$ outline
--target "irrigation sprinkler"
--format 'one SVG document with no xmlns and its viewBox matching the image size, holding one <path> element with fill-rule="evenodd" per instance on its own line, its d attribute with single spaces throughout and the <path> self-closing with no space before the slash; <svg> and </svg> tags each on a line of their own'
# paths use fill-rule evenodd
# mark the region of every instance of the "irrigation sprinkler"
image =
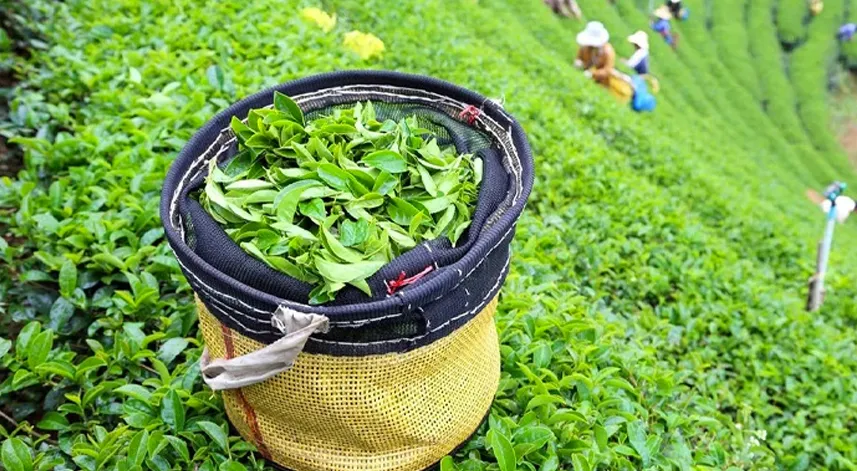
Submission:
<svg viewBox="0 0 857 471">
<path fill-rule="evenodd" d="M 809 291 L 806 309 L 810 312 L 818 310 L 823 302 L 824 290 L 824 279 L 827 269 L 834 230 L 836 222 L 836 199 L 842 194 L 846 187 L 845 183 L 835 182 L 826 188 L 824 196 L 831 204 L 826 217 L 826 225 L 823 240 L 820 242 L 818 250 L 816 271 L 809 281 Z"/>
</svg>

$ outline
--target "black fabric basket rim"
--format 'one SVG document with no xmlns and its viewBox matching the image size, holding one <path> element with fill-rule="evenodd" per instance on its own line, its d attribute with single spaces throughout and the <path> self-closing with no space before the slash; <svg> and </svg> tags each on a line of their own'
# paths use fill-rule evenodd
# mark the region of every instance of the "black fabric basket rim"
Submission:
<svg viewBox="0 0 857 471">
<path fill-rule="evenodd" d="M 313 75 L 271 87 L 244 98 L 214 116 L 193 135 L 173 162 L 165 180 L 160 203 L 160 213 L 168 242 L 185 270 L 218 280 L 234 288 L 254 304 L 281 305 L 300 311 L 324 315 L 333 320 L 371 320 L 395 312 L 408 312 L 432 300 L 455 284 L 456 279 L 474 267 L 509 235 L 523 210 L 533 185 L 533 159 L 527 139 L 521 125 L 495 102 L 475 92 L 443 80 L 427 76 L 380 70 L 350 70 Z M 518 154 L 521 173 L 521 194 L 499 219 L 481 233 L 470 251 L 458 261 L 441 269 L 435 276 L 384 299 L 361 303 L 330 306 L 303 304 L 281 298 L 236 281 L 211 266 L 189 247 L 173 223 L 171 212 L 172 199 L 189 165 L 199 154 L 199 150 L 214 142 L 222 129 L 227 127 L 232 116 L 241 116 L 240 110 L 248 105 L 269 99 L 275 90 L 290 95 L 299 95 L 324 89 L 359 85 L 366 86 L 392 86 L 427 91 L 447 96 L 457 101 L 473 105 L 483 114 L 508 127 L 509 135 Z"/>
</svg>

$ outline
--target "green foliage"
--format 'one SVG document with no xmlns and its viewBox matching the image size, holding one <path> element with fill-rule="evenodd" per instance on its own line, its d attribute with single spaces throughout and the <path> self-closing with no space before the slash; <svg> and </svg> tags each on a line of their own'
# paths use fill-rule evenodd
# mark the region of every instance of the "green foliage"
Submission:
<svg viewBox="0 0 857 471">
<path fill-rule="evenodd" d="M 740 137 L 748 147 L 747 152 L 754 153 L 765 147 L 778 156 L 779 163 L 768 167 L 774 172 L 781 167 L 788 175 L 779 174 L 777 178 L 784 179 L 797 178 L 810 185 L 812 181 L 823 182 L 836 178 L 837 172 L 833 171 L 825 158 L 814 159 L 801 148 L 793 146 L 793 141 L 787 140 L 775 119 L 761 110 L 748 91 L 740 86 L 732 72 L 719 61 L 717 43 L 703 23 L 691 21 L 681 24 L 681 31 L 684 39 L 683 46 L 679 51 L 687 65 L 697 71 L 709 71 L 712 77 L 711 81 L 701 83 L 707 91 L 719 94 L 719 98 L 715 99 L 720 112 L 731 123 L 744 123 L 740 128 L 746 133 Z M 701 11 L 705 8 L 703 0 L 686 0 L 692 11 Z M 733 115 L 729 115 L 726 103 L 730 103 L 736 111 Z M 704 73 L 697 72 L 697 76 L 705 77 Z M 701 78 L 693 77 L 697 82 Z"/>
<path fill-rule="evenodd" d="M 811 154 L 810 141 L 796 112 L 796 100 L 794 91 L 784 69 L 784 56 L 777 35 L 772 16 L 775 0 L 750 0 L 747 13 L 747 29 L 752 32 L 749 45 L 755 67 L 765 98 L 764 105 L 769 117 L 780 129 L 784 137 L 791 143 L 800 148 L 802 153 Z"/>
<path fill-rule="evenodd" d="M 719 0 L 711 3 L 712 15 L 710 21 L 712 22 L 711 35 L 718 45 L 719 56 L 724 65 L 728 68 L 740 84 L 745 88 L 760 102 L 764 99 L 749 50 L 750 35 L 745 27 L 746 21 L 746 2 L 742 0 Z M 758 34 L 757 30 L 752 32 L 753 35 Z"/>
<path fill-rule="evenodd" d="M 851 70 L 857 70 L 857 40 L 853 39 L 850 41 L 840 42 L 841 56 L 845 67 Z M 845 20 L 841 23 L 857 23 L 857 6 L 854 2 L 850 2 L 847 9 L 848 13 Z"/>
<path fill-rule="evenodd" d="M 205 209 L 248 254 L 291 277 L 315 285 L 309 300 L 312 305 L 331 301 L 348 283 L 371 297 L 372 293 L 366 280 L 394 258 L 423 242 L 444 236 L 454 245 L 469 226 L 482 175 L 482 159 L 458 154 L 452 146 L 441 149 L 429 130 L 421 128 L 417 115 L 398 121 L 378 121 L 371 101 L 306 121 L 300 108 L 288 97 L 276 91 L 273 98 L 274 108 L 251 109 L 245 123 L 233 116 L 231 127 L 239 142 L 239 153 L 222 167 L 214 158 L 210 161 L 208 177 L 199 199 Z"/>
<path fill-rule="evenodd" d="M 793 60 L 803 61 L 797 66 L 793 61 L 790 65 L 771 37 L 769 17 L 771 2 L 755 0 L 746 5 L 751 51 L 754 55 L 753 62 L 765 88 L 767 101 L 763 102 L 770 118 L 779 128 L 777 133 L 786 138 L 791 152 L 799 154 L 797 160 L 791 159 L 794 170 L 804 167 L 806 171 L 823 179 L 851 172 L 841 157 L 839 147 L 828 128 L 826 97 L 823 83 L 834 59 L 830 52 L 823 53 L 816 48 L 812 53 L 805 51 L 809 43 L 799 46 L 792 55 Z M 828 2 L 823 13 L 814 19 L 810 27 L 812 44 L 831 44 L 832 37 L 831 32 L 836 29 L 831 23 L 842 7 L 842 1 Z M 792 85 L 787 84 L 783 75 L 786 71 L 791 75 Z M 815 58 L 815 64 L 808 64 L 806 59 L 811 56 Z M 779 153 L 784 154 L 782 144 L 775 145 Z M 784 144 L 780 137 L 774 136 L 774 140 Z M 813 85 L 813 78 L 820 81 Z M 793 112 L 797 107 L 799 111 L 797 115 Z M 801 74 L 801 69 L 810 72 Z M 801 95 L 807 92 L 811 97 Z M 725 16 L 722 21 L 730 21 Z M 800 161 L 812 163 L 804 165 Z"/>
<path fill-rule="evenodd" d="M 776 7 L 776 13 L 777 27 L 780 41 L 787 47 L 793 47 L 804 41 L 807 36 L 805 22 L 809 14 L 808 2 L 805 0 L 778 0 Z"/>
<path fill-rule="evenodd" d="M 663 86 L 656 114 L 636 115 L 573 69 L 568 44 L 582 24 L 559 20 L 539 2 L 524 0 L 459 0 L 448 2 L 338 0 L 324 4 L 345 25 L 378 34 L 388 47 L 378 67 L 432 74 L 506 100 L 506 108 L 523 122 L 535 151 L 537 184 L 516 236 L 513 261 L 497 318 L 502 347 L 502 381 L 487 424 L 452 458 L 441 463 L 442 470 L 563 469 L 853 469 L 857 460 L 853 392 L 857 387 L 855 256 L 835 241 L 825 309 L 813 317 L 803 312 L 803 282 L 811 272 L 822 215 L 802 199 L 805 188 L 835 177 L 853 181 L 839 154 L 800 154 L 720 59 L 718 45 L 701 21 L 678 24 L 683 39 L 677 54 L 653 37 L 653 67 Z M 318 71 L 361 66 L 363 62 L 341 46 L 343 30 L 324 31 L 298 19 L 299 1 L 236 3 L 93 1 L 53 2 L 34 0 L 27 7 L 45 16 L 30 22 L 45 46 L 31 47 L 31 59 L 15 59 L 24 77 L 5 125 L 25 153 L 26 167 L 0 185 L 0 219 L 5 227 L 0 280 L 5 313 L 0 320 L 0 410 L 18 424 L 1 417 L 3 468 L 64 469 L 263 469 L 248 445 L 229 432 L 219 399 L 202 385 L 196 363 L 201 349 L 190 292 L 166 246 L 157 216 L 157 199 L 166 168 L 193 131 L 218 110 L 262 87 Z M 646 27 L 646 16 L 630 1 L 586 3 L 584 14 L 606 21 L 621 55 L 630 54 L 622 36 Z M 837 229 L 837 241 L 853 239 L 857 233 L 847 225 Z M 693 16 L 706 10 L 702 0 L 688 0 Z"/>
<path fill-rule="evenodd" d="M 809 36 L 806 42 L 792 53 L 790 60 L 789 71 L 795 91 L 798 105 L 798 113 L 814 145 L 820 150 L 827 153 L 838 152 L 839 146 L 830 130 L 829 113 L 827 101 L 828 77 L 834 66 L 838 53 L 838 46 L 835 35 L 844 14 L 844 0 L 827 0 L 821 14 L 815 17 L 809 26 Z"/>
</svg>

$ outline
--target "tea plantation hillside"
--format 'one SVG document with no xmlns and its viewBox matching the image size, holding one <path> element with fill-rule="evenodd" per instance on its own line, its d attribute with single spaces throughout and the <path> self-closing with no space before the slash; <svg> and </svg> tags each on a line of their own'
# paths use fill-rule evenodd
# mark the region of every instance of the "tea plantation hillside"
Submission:
<svg viewBox="0 0 857 471">
<path fill-rule="evenodd" d="M 652 68 L 661 85 L 656 112 L 636 114 L 574 68 L 575 36 L 585 23 L 557 17 L 538 0 L 360 0 L 217 2 L 137 0 L 0 0 L 0 67 L 5 107 L 0 107 L 0 158 L 5 159 L 0 194 L 0 468 L 8 470 L 271 470 L 227 424 L 221 400 L 202 384 L 198 363 L 202 348 L 192 293 L 166 243 L 157 210 L 167 168 L 190 136 L 220 109 L 265 87 L 323 71 L 374 68 L 433 75 L 501 100 L 527 131 L 536 159 L 536 186 L 516 234 L 510 275 L 502 293 L 497 321 L 502 347 L 502 380 L 489 419 L 467 445 L 441 464 L 441 470 L 853 470 L 857 468 L 857 254 L 850 248 L 857 234 L 852 222 L 837 227 L 825 302 L 819 313 L 805 313 L 806 280 L 812 274 L 825 216 L 803 194 L 838 179 L 857 187 L 857 177 L 829 128 L 827 81 L 840 53 L 834 30 L 857 10 L 855 0 L 827 0 L 823 14 L 810 19 L 804 0 L 685 0 L 691 19 L 675 26 L 681 40 L 675 52 L 651 33 Z M 638 29 L 649 30 L 648 1 L 580 1 L 586 20 L 603 21 L 621 58 L 634 52 L 624 38 Z M 342 43 L 347 32 L 373 33 L 385 44 L 382 55 L 363 60 Z M 326 29 L 300 14 L 308 6 L 336 15 L 336 24 Z"/>
</svg>

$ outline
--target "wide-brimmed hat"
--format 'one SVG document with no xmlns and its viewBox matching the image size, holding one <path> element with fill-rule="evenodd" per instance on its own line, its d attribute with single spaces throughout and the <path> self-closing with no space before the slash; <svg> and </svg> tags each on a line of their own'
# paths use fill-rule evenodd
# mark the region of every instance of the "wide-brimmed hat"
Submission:
<svg viewBox="0 0 857 471">
<path fill-rule="evenodd" d="M 631 43 L 643 49 L 649 50 L 649 42 L 647 33 L 641 30 L 637 30 L 633 35 L 628 36 L 627 40 Z"/>
<path fill-rule="evenodd" d="M 576 39 L 578 44 L 582 46 L 586 46 L 599 47 L 605 45 L 609 40 L 609 33 L 601 22 L 593 21 L 587 24 L 584 30 L 577 35 Z"/>
<path fill-rule="evenodd" d="M 672 14 L 668 8 L 667 6 L 663 5 L 654 10 L 654 15 L 659 18 L 662 19 L 668 20 L 672 18 Z"/>
</svg>

